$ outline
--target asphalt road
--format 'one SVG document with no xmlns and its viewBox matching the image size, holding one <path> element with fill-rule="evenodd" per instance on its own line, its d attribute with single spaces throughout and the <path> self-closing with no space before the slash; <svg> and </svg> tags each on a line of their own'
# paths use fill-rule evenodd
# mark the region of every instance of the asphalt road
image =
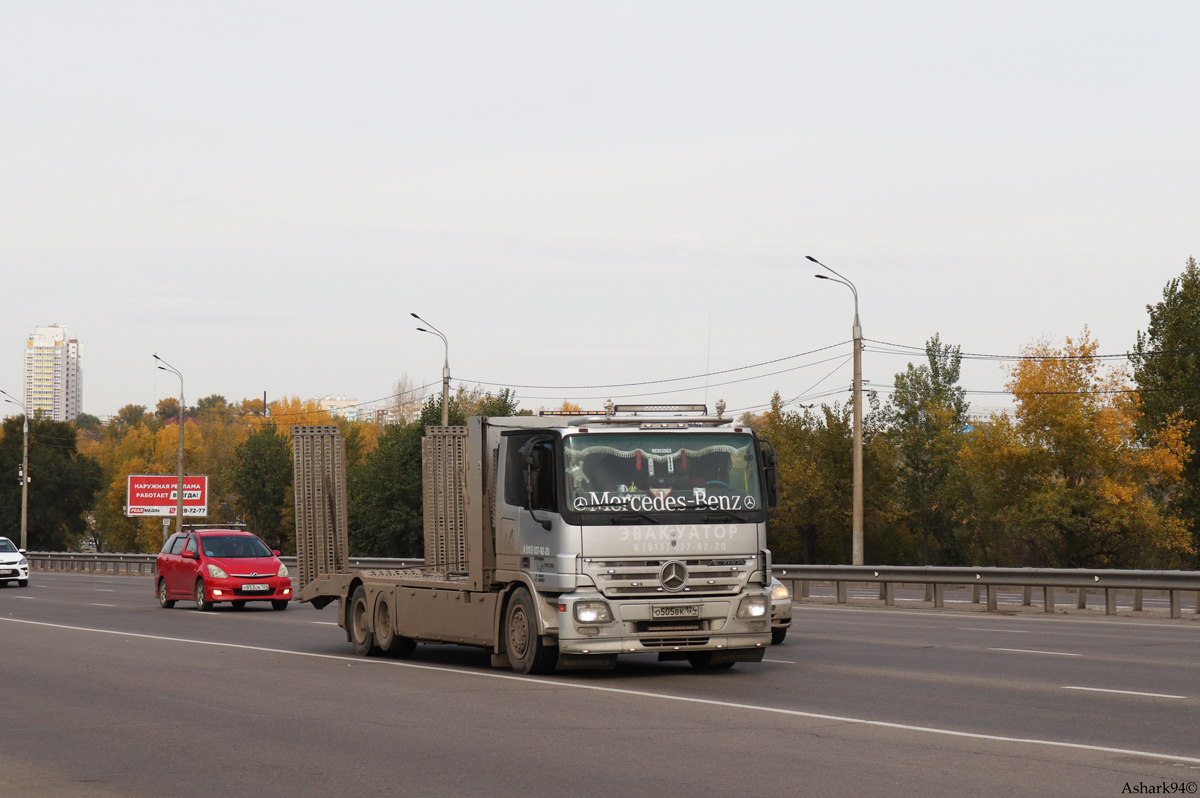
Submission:
<svg viewBox="0 0 1200 798">
<path fill-rule="evenodd" d="M 615 671 L 526 678 L 489 667 L 485 652 L 456 646 L 420 646 L 412 660 L 356 659 L 335 622 L 335 607 L 196 611 L 189 602 L 162 611 L 145 578 L 38 574 L 29 588 L 0 589 L 0 646 L 7 720 L 0 729 L 0 796 L 294 796 L 327 795 L 481 796 L 800 795 L 812 796 L 1121 795 L 1126 786 L 1200 782 L 1200 622 L 1087 611 L 1055 616 L 987 614 L 969 607 L 935 611 L 800 604 L 789 640 L 768 652 L 769 661 L 709 674 L 647 656 L 627 658 Z"/>
</svg>

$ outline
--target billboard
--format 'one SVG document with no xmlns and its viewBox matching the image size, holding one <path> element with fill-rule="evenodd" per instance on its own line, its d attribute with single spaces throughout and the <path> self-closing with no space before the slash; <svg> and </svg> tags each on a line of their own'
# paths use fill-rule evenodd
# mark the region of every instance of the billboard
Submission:
<svg viewBox="0 0 1200 798">
<path fill-rule="evenodd" d="M 176 515 L 178 477 L 161 475 L 131 475 L 127 479 L 127 502 L 124 513 L 131 517 L 154 516 L 172 516 Z M 185 517 L 203 517 L 207 515 L 207 475 L 184 476 L 184 490 L 183 513 Z"/>
</svg>

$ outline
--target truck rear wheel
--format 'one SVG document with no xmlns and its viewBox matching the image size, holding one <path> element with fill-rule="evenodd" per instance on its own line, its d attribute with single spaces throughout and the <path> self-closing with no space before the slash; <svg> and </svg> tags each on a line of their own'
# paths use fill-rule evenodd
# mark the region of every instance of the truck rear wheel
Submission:
<svg viewBox="0 0 1200 798">
<path fill-rule="evenodd" d="M 348 624 L 351 634 L 351 639 L 355 652 L 361 656 L 377 656 L 380 652 L 380 648 L 376 645 L 374 633 L 368 624 L 368 612 L 366 592 L 363 586 L 359 585 L 351 596 L 349 611 Z"/>
<path fill-rule="evenodd" d="M 375 637 L 380 649 L 390 657 L 406 658 L 412 655 L 416 648 L 416 641 L 395 633 L 391 607 L 385 598 L 377 605 L 375 617 Z"/>
<path fill-rule="evenodd" d="M 536 611 L 532 598 L 526 588 L 518 588 L 511 597 L 506 614 L 505 631 L 506 652 L 510 663 L 515 672 L 525 674 L 542 674 L 552 672 L 557 662 L 557 647 L 545 645 L 538 631 Z"/>
</svg>

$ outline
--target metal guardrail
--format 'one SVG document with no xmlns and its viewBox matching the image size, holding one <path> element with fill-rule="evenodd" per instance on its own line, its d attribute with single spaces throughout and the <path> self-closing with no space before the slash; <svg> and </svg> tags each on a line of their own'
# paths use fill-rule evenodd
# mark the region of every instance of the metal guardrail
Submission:
<svg viewBox="0 0 1200 798">
<path fill-rule="evenodd" d="M 1077 608 L 1086 608 L 1087 590 L 1103 589 L 1107 615 L 1116 615 L 1117 590 L 1133 590 L 1133 610 L 1142 611 L 1143 590 L 1160 590 L 1168 592 L 1171 618 L 1181 618 L 1181 594 L 1187 590 L 1199 593 L 1195 611 L 1200 614 L 1200 572 L 1135 570 L 1022 568 L 983 567 L 799 565 L 781 564 L 773 567 L 773 574 L 782 581 L 794 583 L 800 582 L 800 598 L 808 597 L 810 582 L 829 582 L 834 585 L 838 603 L 847 603 L 846 587 L 850 583 L 879 585 L 879 597 L 888 606 L 894 606 L 896 586 L 902 584 L 925 586 L 925 600 L 932 602 L 935 608 L 943 607 L 945 586 L 972 586 L 974 603 L 980 603 L 981 593 L 985 589 L 988 611 L 997 611 L 998 587 L 1023 587 L 1022 606 L 1032 605 L 1032 589 L 1039 587 L 1043 590 L 1043 612 L 1053 613 L 1055 608 L 1054 593 L 1056 588 L 1077 590 Z"/>
<path fill-rule="evenodd" d="M 26 556 L 30 563 L 30 571 L 142 576 L 152 576 L 155 572 L 157 554 L 123 553 L 33 552 L 28 552 Z M 422 565 L 425 560 L 417 558 L 352 558 L 348 561 L 353 568 L 364 568 L 395 569 Z M 297 557 L 285 556 L 280 558 L 294 576 L 297 570 Z"/>
<path fill-rule="evenodd" d="M 945 586 L 972 586 L 974 603 L 980 603 L 985 591 L 988 611 L 997 611 L 999 587 L 1023 587 L 1022 606 L 1032 606 L 1032 589 L 1041 588 L 1043 592 L 1043 612 L 1055 612 L 1054 591 L 1058 588 L 1077 591 L 1077 608 L 1086 608 L 1087 590 L 1104 590 L 1106 614 L 1115 615 L 1117 591 L 1133 591 L 1133 610 L 1142 611 L 1144 590 L 1161 590 L 1169 594 L 1170 618 L 1181 618 L 1181 594 L 1186 591 L 1197 592 L 1196 613 L 1200 615 L 1200 572 L 1133 570 L 910 566 L 867 566 L 776 564 L 772 573 L 782 581 L 791 583 L 795 598 L 808 598 L 811 582 L 828 582 L 834 586 L 838 603 L 848 603 L 846 588 L 850 584 L 878 585 L 880 598 L 886 606 L 894 606 L 896 585 L 923 585 L 926 599 L 936 608 L 943 608 Z M 154 575 L 157 554 L 46 552 L 28 552 L 31 571 L 139 575 Z M 425 560 L 418 558 L 366 558 L 350 557 L 348 562 L 353 569 L 396 569 L 423 565 Z M 280 557 L 294 575 L 297 567 L 296 557 Z"/>
</svg>

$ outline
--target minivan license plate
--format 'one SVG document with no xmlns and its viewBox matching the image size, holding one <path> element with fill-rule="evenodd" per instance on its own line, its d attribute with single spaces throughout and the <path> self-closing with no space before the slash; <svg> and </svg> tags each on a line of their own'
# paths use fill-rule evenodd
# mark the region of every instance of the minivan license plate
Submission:
<svg viewBox="0 0 1200 798">
<path fill-rule="evenodd" d="M 267 591 L 271 587 L 267 584 L 257 583 L 259 584 L 242 584 L 241 589 L 245 591 Z"/>
<path fill-rule="evenodd" d="M 675 618 L 699 618 L 699 605 L 688 605 L 686 606 L 652 606 L 652 618 L 656 619 Z"/>
</svg>

